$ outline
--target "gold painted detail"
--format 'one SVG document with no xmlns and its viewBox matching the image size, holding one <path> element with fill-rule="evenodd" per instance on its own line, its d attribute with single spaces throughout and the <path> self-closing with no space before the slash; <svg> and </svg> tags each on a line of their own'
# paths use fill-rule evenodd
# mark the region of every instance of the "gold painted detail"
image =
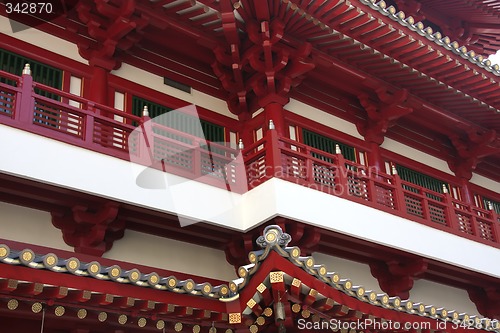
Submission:
<svg viewBox="0 0 500 333">
<path fill-rule="evenodd" d="M 92 263 L 89 267 L 89 271 L 93 274 L 97 274 L 100 270 L 99 264 L 97 263 Z"/>
<path fill-rule="evenodd" d="M 250 332 L 253 333 L 257 333 L 258 331 L 258 326 L 256 325 L 251 325 L 249 328 Z"/>
<path fill-rule="evenodd" d="M 448 316 L 448 314 L 447 310 L 443 309 L 441 312 L 441 316 L 444 318 Z"/>
<path fill-rule="evenodd" d="M 257 260 L 257 256 L 254 254 L 256 253 L 250 252 L 248 258 L 249 256 L 249 260 L 251 263 L 255 263 Z"/>
<path fill-rule="evenodd" d="M 177 280 L 175 278 L 171 277 L 170 279 L 169 277 L 167 284 L 168 282 L 168 286 L 171 288 L 174 288 L 176 286 L 177 282 Z"/>
<path fill-rule="evenodd" d="M 87 310 L 85 309 L 79 309 L 77 313 L 77 317 L 80 319 L 82 319 L 86 318 L 87 314 Z"/>
<path fill-rule="evenodd" d="M 344 285 L 344 287 L 346 290 L 350 290 L 352 287 L 352 283 L 349 279 L 349 281 L 346 281 Z"/>
<path fill-rule="evenodd" d="M 118 266 L 114 266 L 110 271 L 110 273 L 111 277 L 116 278 L 120 276 L 121 274 L 121 270 Z"/>
<path fill-rule="evenodd" d="M 241 313 L 230 313 L 229 316 L 229 323 L 232 324 L 237 324 L 241 323 L 242 318 Z"/>
<path fill-rule="evenodd" d="M 311 314 L 310 310 L 306 309 L 303 309 L 301 313 L 302 317 L 307 319 L 308 318 L 312 315 Z"/>
<path fill-rule="evenodd" d="M 10 299 L 7 304 L 7 308 L 10 310 L 14 310 L 18 308 L 19 304 L 18 300 L 16 299 Z"/>
<path fill-rule="evenodd" d="M 309 257 L 306 261 L 306 266 L 310 268 L 314 265 L 314 259 L 310 257 L 310 259 Z"/>
<path fill-rule="evenodd" d="M 299 287 L 301 286 L 301 280 L 300 280 L 296 278 L 295 277 L 292 281 L 291 285 L 298 288 Z"/>
<path fill-rule="evenodd" d="M 245 278 L 247 276 L 247 272 L 245 268 L 244 267 L 240 267 L 238 271 L 238 275 L 242 278 Z"/>
<path fill-rule="evenodd" d="M 237 285 L 235 284 L 237 283 L 231 282 L 230 281 L 229 287 L 232 292 L 236 292 L 238 289 Z"/>
<path fill-rule="evenodd" d="M 337 284 L 340 280 L 340 276 L 337 274 L 333 274 L 331 278 L 332 282 L 335 284 Z"/>
<path fill-rule="evenodd" d="M 316 298 L 318 294 L 318 291 L 314 289 L 310 289 L 309 294 L 309 296 Z"/>
<path fill-rule="evenodd" d="M 33 303 L 33 304 L 31 308 L 33 313 L 38 313 L 42 311 L 43 307 L 43 306 L 40 302 L 37 302 Z"/>
<path fill-rule="evenodd" d="M 57 306 L 54 311 L 55 315 L 59 317 L 63 316 L 65 312 L 65 308 L 62 306 Z"/>
<path fill-rule="evenodd" d="M 224 296 L 228 294 L 229 292 L 229 290 L 227 286 L 222 286 L 220 289 L 220 294 Z"/>
<path fill-rule="evenodd" d="M 319 270 L 319 274 L 322 276 L 326 275 L 327 271 L 326 267 L 325 266 L 321 266 Z"/>
<path fill-rule="evenodd" d="M 98 319 L 101 323 L 102 322 L 106 321 L 108 316 L 106 312 L 100 312 L 98 315 Z"/>
<path fill-rule="evenodd" d="M 369 295 L 369 300 L 373 302 L 376 301 L 377 296 L 375 292 L 371 292 Z"/>
<path fill-rule="evenodd" d="M 159 278 L 160 279 L 158 274 L 154 273 L 153 273 L 149 276 L 148 281 L 149 283 L 153 285 L 157 284 L 159 282 Z"/>
<path fill-rule="evenodd" d="M 261 326 L 265 324 L 265 318 L 261 316 L 257 318 L 256 321 L 257 325 Z"/>
<path fill-rule="evenodd" d="M 28 262 L 32 261 L 34 256 L 32 252 L 29 250 L 24 250 L 21 255 L 22 259 L 27 262 Z"/>
<path fill-rule="evenodd" d="M 183 328 L 183 324 L 181 322 L 177 322 L 174 326 L 174 330 L 177 332 L 183 331 L 182 330 Z"/>
<path fill-rule="evenodd" d="M 5 245 L 1 245 L 0 248 L 0 258 L 4 258 L 8 256 L 9 251 L 7 247 Z"/>
<path fill-rule="evenodd" d="M 56 264 L 57 260 L 55 255 L 50 254 L 45 257 L 45 261 L 46 265 L 50 266 L 54 266 Z"/>
<path fill-rule="evenodd" d="M 270 282 L 273 283 L 280 283 L 284 282 L 284 273 L 281 271 L 277 271 L 279 272 L 270 272 L 269 276 L 270 278 Z"/>
<path fill-rule="evenodd" d="M 134 270 L 130 273 L 129 278 L 132 282 L 135 282 L 139 280 L 140 276 L 139 272 L 135 270 Z"/>
<path fill-rule="evenodd" d="M 141 328 L 146 326 L 147 322 L 148 321 L 144 318 L 142 317 L 138 319 L 137 323 L 140 328 L 141 326 Z"/>
<path fill-rule="evenodd" d="M 247 302 L 247 306 L 252 309 L 257 303 L 256 302 L 253 298 L 251 299 Z"/>
<path fill-rule="evenodd" d="M 365 289 L 363 287 L 359 287 L 361 288 L 358 288 L 357 293 L 358 297 L 360 297 L 364 296 L 365 292 Z"/>
<path fill-rule="evenodd" d="M 408 301 L 405 306 L 406 306 L 407 311 L 408 310 L 412 310 L 413 308 L 413 303 L 410 301 Z"/>
<path fill-rule="evenodd" d="M 258 284 L 260 285 L 256 288 L 258 292 L 262 294 L 263 293 L 264 293 L 267 288 L 262 282 L 261 284 Z"/>
<path fill-rule="evenodd" d="M 233 333 L 233 330 L 231 329 L 226 329 L 225 333 Z"/>
<path fill-rule="evenodd" d="M 78 269 L 79 265 L 79 261 L 75 258 L 73 258 L 68 261 L 67 266 L 70 270 L 74 270 Z"/>
<path fill-rule="evenodd" d="M 122 314 L 118 317 L 118 323 L 122 325 L 126 324 L 126 323 L 128 319 L 128 317 L 126 315 Z"/>
<path fill-rule="evenodd" d="M 268 317 L 272 316 L 273 312 L 272 308 L 268 307 L 264 309 L 263 314 L 267 317 Z"/>
<path fill-rule="evenodd" d="M 212 287 L 209 283 L 205 283 L 207 284 L 204 284 L 203 288 L 203 292 L 206 294 L 208 294 L 212 291 Z"/>
<path fill-rule="evenodd" d="M 298 258 L 300 256 L 300 252 L 299 248 L 295 247 L 294 247 L 291 252 L 291 256 L 294 258 Z"/>
<path fill-rule="evenodd" d="M 292 305 L 292 311 L 295 313 L 299 313 L 301 310 L 301 305 L 296 303 Z"/>
<path fill-rule="evenodd" d="M 162 320 L 158 320 L 156 323 L 156 328 L 160 330 L 163 330 L 161 329 L 165 328 L 165 322 Z"/>
<path fill-rule="evenodd" d="M 389 302 L 389 297 L 388 295 L 384 295 L 382 298 L 381 302 L 383 305 L 387 305 Z"/>
<path fill-rule="evenodd" d="M 198 325 L 194 325 L 192 330 L 193 332 L 194 333 L 199 333 L 201 331 L 201 327 Z"/>
</svg>

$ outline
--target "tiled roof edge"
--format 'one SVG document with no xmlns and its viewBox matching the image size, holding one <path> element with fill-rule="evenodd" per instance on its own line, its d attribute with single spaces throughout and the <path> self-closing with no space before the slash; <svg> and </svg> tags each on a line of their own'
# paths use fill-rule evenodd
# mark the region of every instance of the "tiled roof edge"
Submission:
<svg viewBox="0 0 500 333">
<path fill-rule="evenodd" d="M 230 287 L 224 284 L 216 286 L 212 286 L 209 282 L 197 283 L 191 279 L 179 280 L 174 276 L 162 277 L 155 272 L 144 274 L 137 269 L 123 270 L 120 266 L 116 265 L 104 267 L 98 261 L 94 261 L 87 263 L 83 263 L 78 259 L 74 257 L 67 259 L 60 259 L 54 253 L 49 253 L 44 255 L 36 254 L 30 249 L 26 249 L 19 251 L 11 250 L 6 244 L 0 244 L 0 262 L 12 265 L 20 265 L 36 269 L 43 269 L 55 272 L 72 274 L 76 276 L 87 277 L 105 281 L 112 281 L 125 284 L 129 284 L 141 287 L 145 287 L 182 294 L 190 294 L 214 299 L 218 299 L 231 295 Z"/>
<path fill-rule="evenodd" d="M 280 227 L 276 225 L 272 225 L 265 228 L 264 234 L 257 239 L 257 243 L 264 249 L 257 251 L 253 251 L 249 253 L 249 259 L 251 264 L 240 267 L 238 271 L 240 278 L 237 282 L 239 289 L 243 289 L 249 281 L 251 276 L 257 271 L 260 264 L 267 258 L 271 251 L 274 251 L 319 280 L 344 293 L 357 298 L 362 301 L 373 305 L 411 314 L 438 320 L 452 322 L 457 324 L 474 323 L 473 328 L 488 331 L 500 332 L 500 323 L 496 320 L 474 316 L 432 305 L 427 305 L 420 302 L 414 302 L 410 300 L 402 300 L 398 297 L 391 297 L 384 293 L 378 293 L 370 290 L 366 290 L 363 286 L 357 286 L 349 279 L 342 279 L 338 273 L 328 271 L 325 265 L 320 264 L 316 264 L 312 256 L 303 257 L 299 256 L 301 252 L 299 247 L 286 247 L 290 241 L 290 236 L 282 231 Z"/>
<path fill-rule="evenodd" d="M 397 22 L 403 26 L 408 28 L 438 45 L 458 55 L 481 68 L 482 68 L 492 73 L 497 76 L 500 76 L 500 66 L 497 64 L 492 64 L 490 60 L 481 55 L 477 55 L 473 50 L 468 51 L 465 46 L 460 46 L 457 41 L 453 41 L 447 36 L 443 37 L 440 32 L 434 33 L 431 27 L 425 27 L 422 22 L 415 22 L 412 16 L 406 17 L 406 14 L 402 11 L 396 12 L 396 9 L 392 6 L 387 7 L 385 1 L 376 2 L 376 0 L 360 0 L 361 3 L 375 10 Z"/>
</svg>

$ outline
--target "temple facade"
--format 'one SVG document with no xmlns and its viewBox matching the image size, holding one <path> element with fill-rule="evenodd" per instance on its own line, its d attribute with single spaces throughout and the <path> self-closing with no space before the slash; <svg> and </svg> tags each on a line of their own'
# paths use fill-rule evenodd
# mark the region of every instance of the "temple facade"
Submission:
<svg viewBox="0 0 500 333">
<path fill-rule="evenodd" d="M 82 333 L 199 332 L 206 333 L 309 332 L 390 333 L 500 332 L 500 67 L 486 58 L 500 49 L 500 5 L 497 1 L 363 0 L 73 0 L 42 3 L 0 2 L 0 332 Z"/>
</svg>

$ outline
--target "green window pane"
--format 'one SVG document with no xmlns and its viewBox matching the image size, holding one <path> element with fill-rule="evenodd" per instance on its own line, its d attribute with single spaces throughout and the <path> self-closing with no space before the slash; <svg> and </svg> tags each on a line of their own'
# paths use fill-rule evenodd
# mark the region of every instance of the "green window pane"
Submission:
<svg viewBox="0 0 500 333">
<path fill-rule="evenodd" d="M 345 159 L 356 162 L 356 152 L 354 148 L 348 145 L 339 142 L 327 137 L 311 131 L 302 128 L 303 140 L 305 144 L 312 147 L 326 152 L 331 154 L 335 154 L 335 148 L 337 143 L 340 148 Z M 315 154 L 317 158 L 328 161 L 330 159 Z"/>
<path fill-rule="evenodd" d="M 498 214 L 500 214 L 500 202 L 489 199 L 485 197 L 483 197 L 483 203 L 485 208 L 488 209 L 489 209 L 489 204 L 491 204 L 494 211 Z"/>
<path fill-rule="evenodd" d="M 416 171 L 412 169 L 400 165 L 396 165 L 396 169 L 398 174 L 401 179 L 405 181 L 422 187 L 438 193 L 443 193 L 443 186 L 444 182 L 440 180 L 435 178 Z M 414 192 L 418 192 L 418 189 L 406 185 L 403 187 L 407 190 Z"/>
<path fill-rule="evenodd" d="M 169 123 L 161 124 L 180 131 L 214 142 L 225 142 L 225 131 L 223 126 L 217 125 L 196 117 L 179 113 L 175 113 L 173 117 L 169 117 Z M 172 110 L 172 109 L 164 106 L 136 96 L 133 96 L 132 101 L 132 111 L 134 115 L 141 116 L 144 106 L 148 107 L 149 114 L 151 118 L 154 121 L 161 123 L 164 118 L 160 117 L 156 119 L 155 118 Z"/>
</svg>

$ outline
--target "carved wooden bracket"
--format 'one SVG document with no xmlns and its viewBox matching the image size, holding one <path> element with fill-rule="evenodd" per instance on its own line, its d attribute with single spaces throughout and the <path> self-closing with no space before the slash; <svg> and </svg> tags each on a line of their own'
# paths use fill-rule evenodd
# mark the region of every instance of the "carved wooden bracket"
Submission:
<svg viewBox="0 0 500 333">
<path fill-rule="evenodd" d="M 415 279 L 416 279 L 427 270 L 427 263 L 422 259 L 417 259 L 404 262 L 394 261 L 370 263 L 371 275 L 377 279 L 382 290 L 390 296 L 397 296 L 403 299 L 408 299 L 410 290 L 412 289 Z"/>
<path fill-rule="evenodd" d="M 500 320 L 500 288 L 489 287 L 487 288 L 482 288 L 472 289 L 468 290 L 469 297 L 471 301 L 475 304 L 478 311 L 482 315 L 489 318 L 494 319 Z"/>
<path fill-rule="evenodd" d="M 457 177 L 468 179 L 472 178 L 472 173 L 483 158 L 500 152 L 500 147 L 494 147 L 490 145 L 496 141 L 497 137 L 496 131 L 492 130 L 482 133 L 478 133 L 477 131 L 468 129 L 470 130 L 466 130 L 466 137 L 460 137 L 457 135 L 450 137 L 451 142 L 456 151 L 456 158 L 448 161 L 448 165 Z"/>
<path fill-rule="evenodd" d="M 365 109 L 367 113 L 367 120 L 358 122 L 356 125 L 359 133 L 364 136 L 365 140 L 369 142 L 373 142 L 379 145 L 383 143 L 386 134 L 389 128 L 395 125 L 397 120 L 413 112 L 413 108 L 409 107 L 405 105 L 408 97 L 408 92 L 405 88 L 390 94 L 386 87 L 379 87 L 375 89 L 377 96 L 377 101 L 372 100 L 367 94 L 363 94 L 358 97 L 361 104 Z"/>
<path fill-rule="evenodd" d="M 228 106 L 232 113 L 245 117 L 244 114 L 249 114 L 270 103 L 276 103 L 284 105 L 288 102 L 290 89 L 299 85 L 304 78 L 304 74 L 313 69 L 315 65 L 309 57 L 313 46 L 306 42 L 296 49 L 282 42 L 285 31 L 285 26 L 280 20 L 276 19 L 263 20 L 258 22 L 251 18 L 247 17 L 245 22 L 246 30 L 246 36 L 239 35 L 237 29 L 232 7 L 222 9 L 230 11 L 230 15 L 222 14 L 223 29 L 226 40 L 230 44 L 229 48 L 222 46 L 215 48 L 214 52 L 216 60 L 212 65 L 213 70 L 228 93 Z M 227 2 L 222 1 L 221 6 Z"/>
<path fill-rule="evenodd" d="M 87 25 L 88 34 L 98 42 L 94 44 L 90 43 L 79 43 L 78 47 L 80 55 L 89 61 L 90 65 L 101 67 L 109 71 L 120 67 L 121 63 L 116 56 L 116 50 L 127 50 L 136 44 L 142 37 L 142 30 L 149 24 L 149 20 L 145 17 L 134 15 L 135 9 L 135 0 L 127 0 L 121 1 L 118 7 L 111 2 L 104 0 L 80 0 L 76 7 L 80 21 Z"/>
<path fill-rule="evenodd" d="M 421 11 L 422 6 L 421 3 L 415 0 L 396 0 L 396 3 L 398 7 L 398 9 L 404 12 L 409 16 L 412 16 L 415 20 L 416 22 L 425 20 L 425 16 Z"/>
<path fill-rule="evenodd" d="M 62 231 L 64 241 L 67 244 L 74 247 L 75 252 L 93 255 L 100 256 L 111 248 L 114 241 L 122 238 L 124 234 L 125 224 L 124 220 L 117 218 L 119 206 L 114 203 L 107 203 L 95 211 L 90 211 L 87 207 L 79 206 L 74 206 L 71 211 L 68 211 L 62 214 L 58 213 L 52 213 L 52 221 L 53 225 Z"/>
</svg>

